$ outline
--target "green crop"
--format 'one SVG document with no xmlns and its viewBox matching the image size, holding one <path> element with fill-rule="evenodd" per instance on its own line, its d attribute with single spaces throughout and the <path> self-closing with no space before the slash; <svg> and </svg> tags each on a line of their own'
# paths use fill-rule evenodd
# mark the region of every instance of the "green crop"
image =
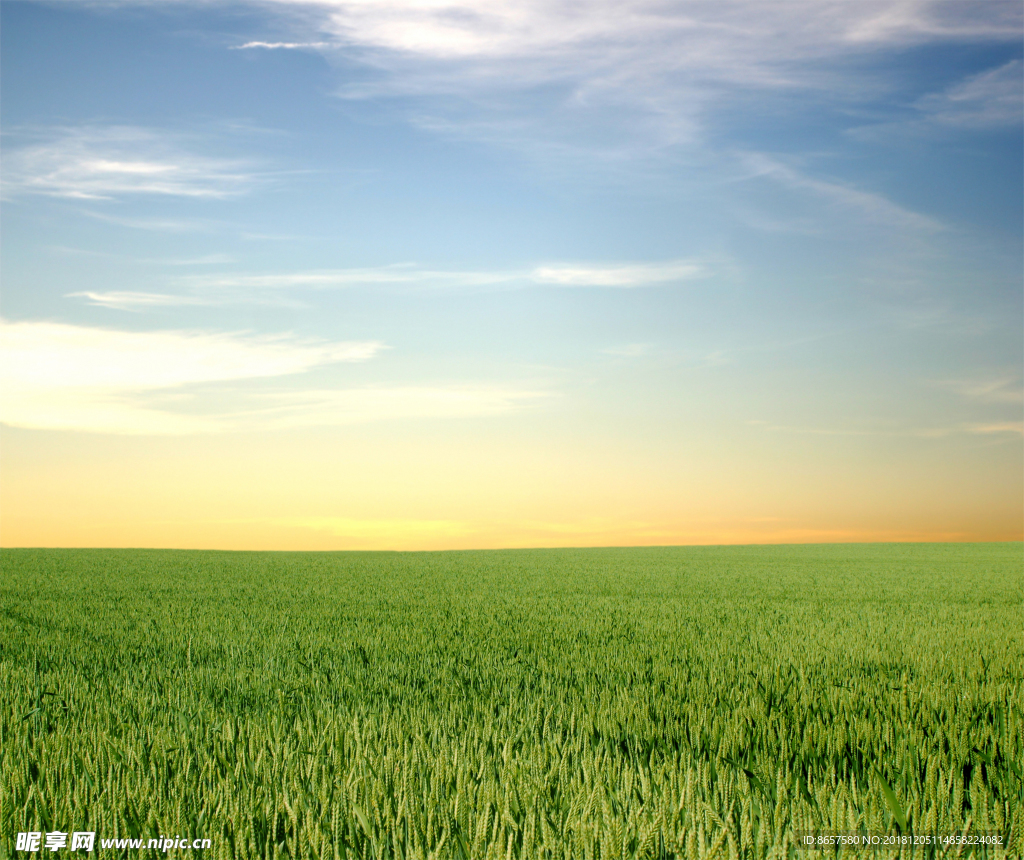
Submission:
<svg viewBox="0 0 1024 860">
<path fill-rule="evenodd" d="M 804 853 L 795 834 L 815 830 L 964 834 L 998 832 L 1008 850 L 957 847 L 869 852 L 872 857 L 1021 857 L 1024 853 L 1024 622 L 1020 544 L 946 544 L 497 551 L 445 553 L 234 553 L 173 551 L 3 550 L 0 558 L 0 855 L 18 856 L 13 837 L 21 831 L 97 831 L 100 836 L 210 837 L 206 858 L 733 858 L 866 856 L 851 849 Z"/>
</svg>

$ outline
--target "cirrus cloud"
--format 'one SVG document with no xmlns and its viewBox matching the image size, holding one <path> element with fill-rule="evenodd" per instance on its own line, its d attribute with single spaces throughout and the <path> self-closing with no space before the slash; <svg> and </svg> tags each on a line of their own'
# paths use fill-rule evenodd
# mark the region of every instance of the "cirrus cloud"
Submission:
<svg viewBox="0 0 1024 860">
<path fill-rule="evenodd" d="M 589 0 L 584 4 L 571 0 L 269 0 L 260 7 L 275 13 L 266 28 L 282 38 L 254 37 L 241 48 L 320 50 L 329 61 L 344 61 L 346 71 L 335 92 L 342 99 L 387 101 L 411 123 L 432 133 L 499 146 L 556 167 L 579 171 L 597 167 L 606 178 L 704 148 L 717 119 L 754 93 L 759 99 L 798 93 L 803 103 L 856 106 L 893 96 L 899 84 L 871 59 L 917 46 L 959 43 L 1018 44 L 1022 33 L 1021 5 L 1015 0 L 777 0 Z M 994 84 L 982 79 L 960 91 L 937 95 L 938 104 L 921 106 L 952 122 L 965 121 L 964 99 Z M 1008 108 L 1002 101 L 994 107 L 1004 116 Z"/>
<path fill-rule="evenodd" d="M 258 179 L 251 163 L 240 160 L 214 158 L 193 153 L 169 134 L 134 126 L 60 128 L 37 131 L 31 136 L 36 140 L 5 152 L 4 193 L 7 197 L 35 194 L 83 200 L 108 200 L 126 196 L 148 195 L 152 196 L 221 199 L 249 191 Z"/>
<path fill-rule="evenodd" d="M 238 381 L 292 375 L 335 362 L 366 362 L 385 347 L 377 341 L 329 343 L 284 336 L 265 336 L 185 331 L 130 332 L 42 321 L 0 322 L 0 421 L 11 426 L 47 429 L 87 430 L 96 432 L 173 434 L 221 429 L 224 422 L 215 416 L 197 416 L 150 408 L 144 398 L 155 391 L 174 391 L 205 383 Z"/>
<path fill-rule="evenodd" d="M 381 287 L 444 289 L 524 288 L 529 287 L 634 289 L 672 284 L 707 276 L 710 272 L 705 264 L 686 259 L 652 263 L 603 263 L 547 264 L 528 270 L 451 270 L 429 269 L 410 264 L 396 264 L 374 267 L 266 274 L 236 273 L 192 276 L 178 280 L 189 292 L 167 293 L 125 290 L 71 292 L 67 297 L 82 298 L 94 305 L 120 310 L 140 311 L 160 307 L 207 306 L 241 303 L 272 304 L 288 303 L 285 295 L 293 291 Z"/>
<path fill-rule="evenodd" d="M 1020 125 L 1024 106 L 1024 81 L 1022 77 L 1022 64 L 1020 60 L 1013 60 L 1000 66 L 971 76 L 943 92 L 930 94 L 919 100 L 917 106 L 931 120 L 940 124 L 958 127 L 988 127 Z"/>
<path fill-rule="evenodd" d="M 325 342 L 285 335 L 270 336 L 196 331 L 132 332 L 40 321 L 0 322 L 0 422 L 12 427 L 132 435 L 178 435 L 333 426 L 382 420 L 459 418 L 496 415 L 517 409 L 546 392 L 489 384 L 396 385 L 331 388 L 302 386 L 301 373 L 340 362 L 366 362 L 387 347 L 378 341 Z"/>
</svg>

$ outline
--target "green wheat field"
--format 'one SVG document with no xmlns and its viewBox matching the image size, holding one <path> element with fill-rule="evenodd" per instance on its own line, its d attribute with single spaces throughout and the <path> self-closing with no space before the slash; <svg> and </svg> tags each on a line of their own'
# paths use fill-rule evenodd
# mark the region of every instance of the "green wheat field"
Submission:
<svg viewBox="0 0 1024 860">
<path fill-rule="evenodd" d="M 1020 543 L 536 550 L 422 553 L 246 553 L 140 550 L 3 550 L 0 557 L 0 856 L 35 857 L 14 848 L 21 831 L 97 831 L 100 837 L 209 837 L 210 849 L 169 853 L 208 858 L 507 858 L 1024 857 L 1024 624 Z M 952 843 L 904 848 L 804 850 L 799 836 L 824 831 L 969 837 L 996 833 L 1005 848 Z M 89 856 L 155 856 L 156 851 L 100 849 Z"/>
</svg>

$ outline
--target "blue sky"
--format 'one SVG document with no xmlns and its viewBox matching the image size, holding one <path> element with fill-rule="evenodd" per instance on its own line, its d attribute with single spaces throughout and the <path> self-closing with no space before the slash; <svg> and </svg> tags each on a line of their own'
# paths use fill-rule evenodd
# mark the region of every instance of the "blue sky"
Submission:
<svg viewBox="0 0 1024 860">
<path fill-rule="evenodd" d="M 136 505 L 65 537 L 41 511 L 8 522 L 4 542 L 150 540 L 240 546 L 243 533 L 217 539 L 218 522 L 280 528 L 276 546 L 506 545 L 542 542 L 636 542 L 1016 536 L 1021 522 L 1022 124 L 1021 4 L 1014 2 L 510 2 L 37 3 L 4 1 L 2 22 L 4 416 L 9 498 L 20 498 L 56 450 L 77 450 L 76 469 L 119 468 L 96 452 L 114 439 L 175 448 L 180 481 L 205 482 L 225 443 L 252 446 L 259 463 L 287 463 L 300 447 L 340 461 L 364 449 L 371 465 L 343 498 L 312 491 L 301 513 L 273 506 L 254 514 L 221 487 L 211 508 L 184 515 L 152 476 L 122 489 Z M 317 471 L 259 469 L 248 480 L 298 496 L 320 480 Z M 366 512 L 358 501 L 370 486 L 390 486 Z M 451 468 L 421 490 L 438 457 Z M 56 476 L 46 499 L 72 499 Z"/>
</svg>

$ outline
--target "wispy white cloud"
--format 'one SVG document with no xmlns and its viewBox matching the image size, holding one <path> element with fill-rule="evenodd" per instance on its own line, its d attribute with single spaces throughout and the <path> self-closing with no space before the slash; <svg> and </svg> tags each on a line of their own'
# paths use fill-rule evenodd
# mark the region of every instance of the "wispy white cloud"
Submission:
<svg viewBox="0 0 1024 860">
<path fill-rule="evenodd" d="M 175 433 L 214 429 L 222 423 L 211 417 L 182 415 L 148 408 L 138 399 L 142 394 L 204 383 L 247 380 L 298 374 L 323 364 L 369 360 L 385 346 L 378 342 L 324 343 L 283 336 L 272 337 L 184 331 L 130 332 L 48 322 L 4 322 L 0 322 L 0 419 L 11 426 L 127 433 Z"/>
<path fill-rule="evenodd" d="M 354 82 L 350 76 L 338 94 L 350 98 L 417 96 L 415 122 L 439 130 L 545 150 L 581 147 L 604 153 L 649 153 L 692 140 L 699 133 L 706 111 L 717 109 L 726 94 L 740 90 L 817 92 L 833 101 L 887 88 L 887 82 L 853 70 L 847 59 L 901 47 L 954 40 L 1019 42 L 1022 16 L 1017 0 L 816 0 L 692 0 L 666 3 L 659 0 L 595 0 L 582 4 L 568 0 L 273 0 L 264 7 L 279 10 L 295 40 L 251 42 L 252 46 L 308 46 L 322 42 L 329 54 L 342 47 L 347 62 L 362 59 L 369 73 Z M 525 103 L 517 96 L 530 92 Z"/>
<path fill-rule="evenodd" d="M 182 295 L 155 293 L 140 291 L 80 291 L 67 294 L 67 297 L 86 299 L 92 305 L 114 309 L 138 311 L 156 307 L 197 306 L 207 306 L 221 303 L 213 299 L 196 295 Z"/>
<path fill-rule="evenodd" d="M 888 89 L 892 83 L 846 61 L 890 49 L 947 41 L 1019 42 L 1022 29 L 1021 5 L 1015 0 L 773 0 L 676 0 L 591 0 L 583 4 L 570 0 L 267 0 L 258 6 L 276 15 L 267 27 L 282 38 L 252 38 L 229 48 L 248 51 L 313 50 L 363 65 L 363 75 L 346 75 L 336 94 L 351 99 L 399 97 L 395 104 L 413 122 L 436 131 L 509 145 L 544 156 L 577 160 L 581 152 L 599 156 L 603 164 L 660 156 L 700 137 L 708 114 L 719 109 L 735 92 L 797 92 L 833 103 Z M 44 193 L 106 195 L 87 181 L 98 170 L 115 186 L 167 188 L 163 167 L 181 162 L 103 156 L 76 170 L 73 182 L 62 180 L 59 170 L 42 170 Z M 237 172 L 229 166 L 217 172 L 218 182 L 178 184 L 226 193 L 222 174 Z M 948 93 L 948 99 L 971 100 L 967 91 Z M 979 79 L 968 90 L 993 86 Z M 114 0 L 127 4 L 149 0 Z"/>
<path fill-rule="evenodd" d="M 215 158 L 194 153 L 170 135 L 149 129 L 127 126 L 91 127 L 61 128 L 36 133 L 34 142 L 11 148 L 5 153 L 4 192 L 6 196 L 34 194 L 85 200 L 107 200 L 125 196 L 148 195 L 194 198 L 223 198 L 247 192 L 258 179 L 252 165 L 241 160 Z M 150 229 L 181 230 L 190 228 L 179 222 L 162 220 L 136 223 L 130 225 Z M 113 221 L 118 219 L 89 213 Z"/>
<path fill-rule="evenodd" d="M 901 206 L 881 194 L 863 190 L 840 182 L 827 180 L 810 176 L 763 153 L 743 153 L 738 156 L 741 164 L 747 169 L 742 179 L 764 177 L 791 189 L 812 195 L 838 211 L 852 214 L 863 220 L 887 227 L 929 233 L 939 232 L 946 228 L 939 221 Z"/>
<path fill-rule="evenodd" d="M 938 386 L 954 392 L 963 397 L 987 403 L 1006 404 L 1018 404 L 1024 402 L 1024 392 L 1019 375 L 1007 374 L 999 377 L 950 380 L 943 380 L 936 382 Z"/>
<path fill-rule="evenodd" d="M 317 50 L 330 47 L 332 43 L 326 42 L 279 42 L 251 41 L 241 45 L 231 47 L 236 50 L 259 49 L 279 50 L 281 49 L 288 50 Z"/>
<path fill-rule="evenodd" d="M 546 395 L 541 391 L 494 385 L 368 386 L 342 389 L 304 388 L 301 373 L 338 362 L 365 362 L 386 348 L 380 342 L 322 342 L 285 335 L 259 337 L 245 334 L 184 331 L 131 332 L 47 322 L 0 322 L 0 422 L 16 427 L 136 435 L 175 435 L 330 426 L 380 420 L 450 418 L 499 415 Z M 215 397 L 203 396 L 212 384 L 217 386 Z"/>
<path fill-rule="evenodd" d="M 162 306 L 219 305 L 242 303 L 280 303 L 282 295 L 291 291 L 340 289 L 371 286 L 400 286 L 439 289 L 471 289 L 498 286 L 507 288 L 539 286 L 558 288 L 601 288 L 628 289 L 676 283 L 708 275 L 707 265 L 684 260 L 645 264 L 551 264 L 527 270 L 486 270 L 470 271 L 428 269 L 411 264 L 400 264 L 375 267 L 267 274 L 235 273 L 190 276 L 178 280 L 188 291 L 179 293 L 135 291 L 80 291 L 69 293 L 69 297 L 83 298 L 92 304 L 124 310 L 140 310 Z"/>
<path fill-rule="evenodd" d="M 511 282 L 515 277 L 506 272 L 477 272 L 428 270 L 409 265 L 389 266 L 322 271 L 267 274 L 235 273 L 190 276 L 176 280 L 185 292 L 109 291 L 79 291 L 68 293 L 67 297 L 84 299 L 91 304 L 121 310 L 140 311 L 161 307 L 190 306 L 219 306 L 237 304 L 265 304 L 298 306 L 289 294 L 304 290 L 326 290 L 373 286 L 394 286 L 452 288 L 471 288 Z"/>
<path fill-rule="evenodd" d="M 380 284 L 473 287 L 511 283 L 536 284 L 565 287 L 609 287 L 630 288 L 690 279 L 706 274 L 706 267 L 699 263 L 685 260 L 643 264 L 552 264 L 539 266 L 531 270 L 442 270 L 425 268 L 409 263 L 374 267 L 261 275 L 249 274 L 229 274 L 199 277 L 192 281 L 195 287 L 206 290 L 240 289 L 328 288 Z"/>
<path fill-rule="evenodd" d="M 1020 125 L 1024 111 L 1024 69 L 1020 60 L 1013 60 L 1003 65 L 972 76 L 941 93 L 930 94 L 920 99 L 916 106 L 934 122 L 959 127 L 985 127 L 1011 125 Z"/>
<path fill-rule="evenodd" d="M 467 271 L 426 269 L 412 264 L 395 264 L 387 266 L 267 274 L 232 273 L 195 277 L 188 282 L 195 288 L 206 291 L 231 290 L 278 290 L 292 288 L 326 289 L 362 285 L 387 284 L 473 286 L 501 283 L 514 279 L 514 274 L 502 271 Z"/>
<path fill-rule="evenodd" d="M 532 271 L 532 279 L 538 283 L 569 287 L 607 287 L 632 288 L 693 279 L 707 274 L 705 267 L 700 264 L 689 261 L 671 261 L 663 263 L 615 265 L 551 265 L 538 267 Z"/>
<path fill-rule="evenodd" d="M 600 0 L 582 5 L 560 0 L 295 0 L 278 0 L 278 8 L 319 11 L 318 30 L 335 42 L 439 60 L 541 58 L 565 73 L 582 58 L 600 66 L 607 62 L 689 68 L 730 78 L 774 79 L 780 74 L 763 69 L 774 64 L 789 69 L 795 59 L 833 57 L 837 51 L 854 52 L 886 46 L 950 39 L 1013 39 L 1022 22 L 1018 3 L 994 0 L 981 4 L 967 0 L 871 0 L 851 4 L 845 0 L 782 0 L 768 4 L 755 0 L 692 0 L 686 3 L 659 3 L 652 0 Z"/>
</svg>

